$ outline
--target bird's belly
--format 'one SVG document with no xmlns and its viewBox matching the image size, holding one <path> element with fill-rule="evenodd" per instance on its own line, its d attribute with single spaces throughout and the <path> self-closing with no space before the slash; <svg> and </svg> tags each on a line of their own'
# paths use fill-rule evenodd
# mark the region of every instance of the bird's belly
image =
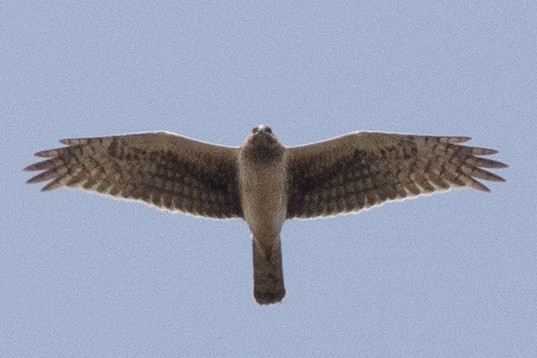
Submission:
<svg viewBox="0 0 537 358">
<path fill-rule="evenodd" d="M 284 172 L 268 168 L 263 170 L 257 170 L 246 173 L 241 177 L 241 198 L 244 217 L 250 228 L 253 232 L 278 234 L 286 217 L 287 207 L 287 190 Z"/>
</svg>

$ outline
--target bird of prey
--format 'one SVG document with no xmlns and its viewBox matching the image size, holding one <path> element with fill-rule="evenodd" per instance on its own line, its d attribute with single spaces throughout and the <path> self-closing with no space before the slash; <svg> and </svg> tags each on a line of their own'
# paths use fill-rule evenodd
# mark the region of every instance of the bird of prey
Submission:
<svg viewBox="0 0 537 358">
<path fill-rule="evenodd" d="M 481 157 L 498 153 L 494 150 L 460 145 L 471 138 L 454 136 L 428 136 L 371 132 L 354 132 L 323 141 L 295 147 L 284 147 L 268 126 L 261 125 L 254 127 L 242 147 L 231 147 L 206 143 L 168 132 L 141 133 L 94 138 L 66 139 L 60 141 L 65 147 L 37 152 L 36 156 L 48 159 L 28 166 L 25 171 L 43 171 L 26 182 L 31 183 L 50 181 L 42 190 L 46 191 L 62 187 L 77 187 L 127 199 L 140 200 L 160 208 L 214 218 L 243 218 L 252 232 L 254 296 L 259 305 L 280 302 L 286 294 L 283 277 L 280 233 L 285 219 L 310 218 L 354 212 L 388 201 L 460 187 L 489 191 L 478 179 L 502 182 L 503 178 L 481 168 L 505 168 L 506 164 Z"/>
</svg>

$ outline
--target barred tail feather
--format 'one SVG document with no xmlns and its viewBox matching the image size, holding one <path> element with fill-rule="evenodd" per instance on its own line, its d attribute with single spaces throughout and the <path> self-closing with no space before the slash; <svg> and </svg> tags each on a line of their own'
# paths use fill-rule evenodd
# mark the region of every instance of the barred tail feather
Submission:
<svg viewBox="0 0 537 358">
<path fill-rule="evenodd" d="M 282 265 L 281 244 L 279 238 L 275 241 L 278 243 L 267 249 L 259 245 L 259 241 L 254 238 L 253 243 L 253 259 L 254 281 L 254 296 L 256 301 L 260 304 L 270 304 L 280 302 L 285 295 L 285 291 Z"/>
</svg>

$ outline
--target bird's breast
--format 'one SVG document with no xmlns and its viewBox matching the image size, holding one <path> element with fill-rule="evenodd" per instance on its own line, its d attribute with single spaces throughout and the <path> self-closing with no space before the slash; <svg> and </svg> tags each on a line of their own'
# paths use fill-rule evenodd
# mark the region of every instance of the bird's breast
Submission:
<svg viewBox="0 0 537 358">
<path fill-rule="evenodd" d="M 241 199 L 244 217 L 253 233 L 278 234 L 286 217 L 287 209 L 287 175 L 285 162 L 282 157 L 282 160 L 276 161 L 268 165 L 264 164 L 260 165 L 246 161 L 243 161 L 239 167 Z"/>
</svg>

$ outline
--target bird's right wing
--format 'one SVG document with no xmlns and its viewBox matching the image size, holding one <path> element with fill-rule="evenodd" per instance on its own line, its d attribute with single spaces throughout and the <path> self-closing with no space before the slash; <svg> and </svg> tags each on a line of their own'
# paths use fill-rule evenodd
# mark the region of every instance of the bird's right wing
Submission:
<svg viewBox="0 0 537 358">
<path fill-rule="evenodd" d="M 297 147 L 288 148 L 289 164 L 289 193 L 287 218 L 305 218 L 330 215 L 346 212 L 354 212 L 390 200 L 430 193 L 455 187 L 469 187 L 486 192 L 489 189 L 477 180 L 505 181 L 504 179 L 480 168 L 503 168 L 507 165 L 496 161 L 483 158 L 479 156 L 495 154 L 495 150 L 470 147 L 458 144 L 471 139 L 467 137 L 440 137 L 368 132 L 356 132 L 325 141 Z"/>
<path fill-rule="evenodd" d="M 164 209 L 217 218 L 242 217 L 237 171 L 238 148 L 209 144 L 167 132 L 156 132 L 94 138 L 68 139 L 60 140 L 66 147 L 38 152 L 36 156 L 49 159 L 27 166 L 25 170 L 43 172 L 29 179 L 28 184 L 52 180 L 41 190 L 45 191 L 63 187 L 77 187 L 123 198 L 140 200 Z"/>
</svg>

